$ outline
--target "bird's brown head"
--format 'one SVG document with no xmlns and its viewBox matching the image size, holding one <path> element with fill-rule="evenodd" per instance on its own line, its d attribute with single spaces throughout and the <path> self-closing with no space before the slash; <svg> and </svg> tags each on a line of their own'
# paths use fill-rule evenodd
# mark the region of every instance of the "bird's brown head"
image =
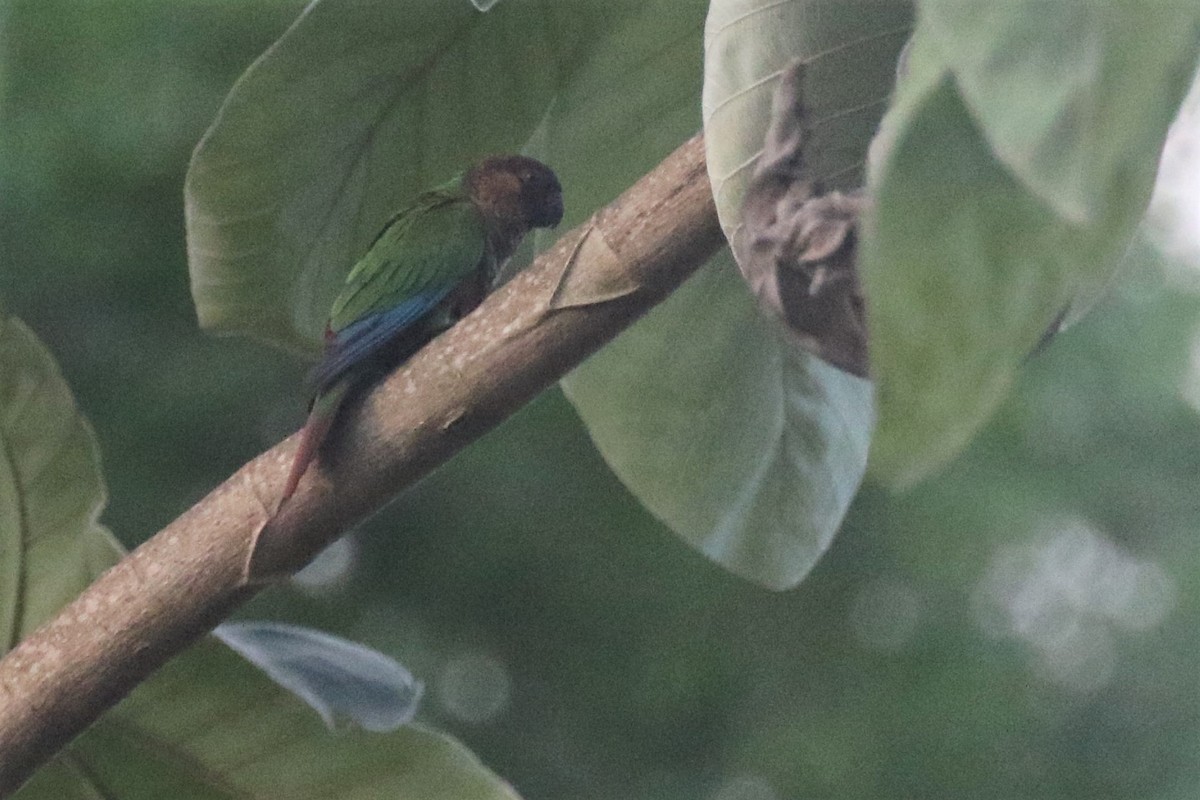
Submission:
<svg viewBox="0 0 1200 800">
<path fill-rule="evenodd" d="M 538 160 L 523 156 L 507 155 L 486 158 L 468 172 L 466 180 L 472 199 L 485 214 L 509 224 L 518 222 L 527 228 L 555 227 L 563 217 L 562 188 L 554 171 Z"/>
</svg>

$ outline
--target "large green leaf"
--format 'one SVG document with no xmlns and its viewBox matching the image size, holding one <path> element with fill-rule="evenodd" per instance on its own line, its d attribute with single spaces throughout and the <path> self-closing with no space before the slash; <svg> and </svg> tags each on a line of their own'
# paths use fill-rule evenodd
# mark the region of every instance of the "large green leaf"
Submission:
<svg viewBox="0 0 1200 800">
<path fill-rule="evenodd" d="M 120 548 L 97 519 L 105 501 L 105 490 L 100 472 L 98 448 L 89 424 L 79 412 L 54 359 L 27 326 L 0 313 L 0 654 L 6 651 L 80 591 L 119 557 Z"/>
<path fill-rule="evenodd" d="M 726 252 L 610 345 L 567 376 L 562 385 L 606 461 L 637 498 L 685 540 L 728 569 L 771 588 L 788 588 L 799 582 L 828 545 L 854 493 L 865 464 L 871 410 L 869 384 L 789 352 L 758 313 Z M 700 49 L 702 6 L 648 6 L 644 16 L 620 28 L 580 71 L 578 81 L 559 98 L 539 133 L 539 148 L 585 202 L 573 212 L 580 216 L 614 196 L 695 131 L 701 72 Z"/>
<path fill-rule="evenodd" d="M 293 26 L 240 78 L 193 156 L 186 184 L 186 216 L 193 295 L 201 325 L 217 332 L 240 332 L 296 350 L 314 351 L 333 297 L 346 272 L 393 211 L 409 197 L 451 176 L 482 154 L 518 150 L 607 30 L 641 16 L 644 4 L 630 0 L 573 4 L 565 8 L 532 0 L 506 0 L 483 13 L 466 0 L 394 3 L 389 0 L 325 0 L 313 3 Z M 569 208 L 581 208 L 580 196 L 568 181 L 565 196 Z"/>
<path fill-rule="evenodd" d="M 164 667 L 36 777 L 16 796 L 21 800 L 93 800 L 98 797 L 126 800 L 237 800 L 273 797 L 301 800 L 321 798 L 404 798 L 414 800 L 516 800 L 516 792 L 485 769 L 469 752 L 449 737 L 418 727 L 407 727 L 386 736 L 352 729 L 331 734 L 316 716 L 283 690 L 263 679 L 253 666 L 210 638 Z"/>
<path fill-rule="evenodd" d="M 713 260 L 660 307 L 569 376 L 563 387 L 589 423 L 589 432 L 610 465 L 646 506 L 706 555 L 736 573 L 773 589 L 789 588 L 800 581 L 831 542 L 865 468 L 871 416 L 870 384 L 782 345 L 749 296 L 729 254 Z"/>
<path fill-rule="evenodd" d="M 855 491 L 865 465 L 871 411 L 869 384 L 788 351 L 760 316 L 726 252 L 613 343 L 571 373 L 562 384 L 602 455 L 635 496 L 679 535 L 726 568 L 771 588 L 788 588 L 800 581 L 830 542 Z M 558 97 L 537 131 L 535 153 L 553 163 L 578 205 L 569 205 L 567 222 L 577 221 L 620 192 L 695 131 L 701 80 L 702 3 L 647 3 L 640 13 L 616 26 L 580 66 L 573 81 Z M 891 84 L 893 65 L 881 71 L 881 96 Z M 721 43 L 731 60 L 744 56 L 732 42 Z M 763 116 L 755 147 L 760 147 L 767 120 Z M 870 136 L 861 136 L 860 158 Z"/>
<path fill-rule="evenodd" d="M 923 0 L 922 21 L 954 77 L 959 92 L 996 157 L 1034 194 L 1066 221 L 1099 224 L 1127 214 L 1129 204 L 1141 205 L 1154 172 L 1145 165 L 1153 162 L 1195 68 L 1199 21 L 1195 3 L 1166 0 L 1148 3 L 1123 0 L 1048 3 L 1043 0 L 1020 0 L 976 5 L 954 0 Z"/>
<path fill-rule="evenodd" d="M 1085 305 L 1110 278 L 1146 205 L 1166 129 L 1188 87 L 1200 43 L 1200 8 L 1176 6 L 1177 14 L 1126 14 L 1115 4 L 1048 3 L 998 4 L 967 20 L 958 5 L 924 4 L 907 72 L 883 129 L 887 145 L 872 180 L 877 207 L 863 244 L 862 261 L 872 339 L 871 362 L 878 389 L 879 426 L 872 452 L 872 470 L 897 486 L 912 483 L 947 461 L 962 448 L 1005 395 L 1017 369 L 1057 315 L 1070 304 Z M 1060 39 L 1033 35 L 1024 14 L 1050 33 L 1071 28 L 1066 66 L 1050 68 L 1060 57 Z M 1136 81 L 1112 71 L 1137 59 Z"/>
<path fill-rule="evenodd" d="M 872 413 L 870 383 L 846 375 L 786 346 L 756 308 L 728 252 L 712 262 L 657 309 L 563 382 L 607 462 L 651 511 L 708 556 L 738 574 L 775 589 L 789 588 L 800 581 L 827 547 L 842 520 L 865 467 Z M 705 34 L 704 123 L 709 171 L 726 232 L 735 228 L 743 193 L 768 125 L 771 94 L 778 72 L 797 56 L 813 56 L 817 104 L 824 122 L 821 174 L 852 182 L 884 104 L 908 18 L 907 3 L 880 2 L 849 13 L 843 4 L 823 2 L 718 2 L 710 4 Z"/>
</svg>

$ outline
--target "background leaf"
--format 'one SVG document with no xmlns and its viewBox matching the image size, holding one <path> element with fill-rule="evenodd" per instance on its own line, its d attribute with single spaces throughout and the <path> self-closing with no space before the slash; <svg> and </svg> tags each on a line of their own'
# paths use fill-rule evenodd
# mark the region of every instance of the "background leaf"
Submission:
<svg viewBox="0 0 1200 800">
<path fill-rule="evenodd" d="M 97 519 L 105 501 L 97 445 L 89 425 L 79 412 L 53 357 L 26 325 L 0 312 L 0 653 L 7 651 L 119 558 L 120 548 Z"/>
<path fill-rule="evenodd" d="M 213 631 L 213 635 L 316 710 L 331 729 L 344 720 L 375 733 L 392 731 L 413 720 L 424 686 L 395 660 L 361 644 L 301 626 L 263 621 L 238 621 L 220 624 Z"/>
<path fill-rule="evenodd" d="M 1193 5 L 1179 2 L 1131 3 L 1074 2 L 1051 4 L 1036 0 L 1023 0 L 975 7 L 953 0 L 923 0 L 921 18 L 950 72 L 973 118 L 997 158 L 1033 194 L 1065 221 L 1080 224 L 1095 224 L 1122 218 L 1144 206 L 1154 172 L 1145 165 L 1161 148 L 1163 138 L 1194 72 L 1200 21 Z M 1106 264 L 1095 268 L 1107 276 Z"/>
<path fill-rule="evenodd" d="M 384 735 L 349 729 L 333 736 L 317 717 L 289 693 L 262 678 L 256 669 L 215 640 L 206 639 L 163 668 L 79 739 L 61 757 L 38 773 L 16 796 L 20 800 L 92 800 L 97 797 L 131 800 L 285 797 L 290 799 L 399 797 L 426 800 L 516 800 L 517 795 L 452 738 L 415 726 Z"/>
<path fill-rule="evenodd" d="M 1200 12 L 1193 8 L 1183 16 L 1152 14 L 1126 19 L 1128 26 L 1118 29 L 1111 14 L 1078 11 L 1089 4 L 1000 4 L 978 19 L 970 43 L 947 48 L 941 25 L 966 25 L 956 11 L 942 21 L 939 3 L 922 6 L 921 21 L 894 107 L 883 125 L 887 148 L 873 179 L 877 210 L 868 226 L 861 251 L 880 419 L 872 454 L 872 471 L 895 485 L 909 485 L 955 456 L 1007 392 L 1018 368 L 1058 314 L 1071 304 L 1086 305 L 1109 279 L 1147 202 L 1166 129 L 1185 93 L 1200 44 Z M 1026 30 L 1013 19 L 1035 7 L 1049 32 L 1079 22 L 1072 49 L 1089 55 L 1071 69 L 1046 69 L 1046 92 L 1023 92 L 1017 103 L 1015 84 L 985 91 L 988 81 L 1017 81 L 1006 70 L 1027 76 L 1016 62 L 1032 67 L 1058 58 L 1058 47 L 1034 37 L 1017 54 L 1004 50 L 1014 30 Z M 1144 48 L 1159 48 L 1159 39 L 1171 54 L 1147 53 L 1136 84 L 1108 73 Z M 1126 100 L 1143 110 L 1134 121 L 1109 108 Z M 1001 154 L 1017 150 L 1033 160 L 1015 168 Z M 1009 115 L 1027 122 L 1019 132 L 1009 122 L 992 123 Z M 1191 32 L 1184 37 L 1164 29 L 1174 25 Z"/>
<path fill-rule="evenodd" d="M 769 328 L 743 285 L 729 254 L 714 259 L 661 306 L 570 375 L 563 388 L 589 424 L 589 434 L 616 473 L 651 511 L 711 559 L 738 574 L 774 589 L 791 588 L 804 577 L 832 539 L 855 492 L 866 461 L 871 411 L 870 384 L 782 345 Z"/>
<path fill-rule="evenodd" d="M 565 379 L 563 388 L 588 425 L 589 434 L 618 476 L 653 513 L 709 557 L 740 575 L 777 590 L 797 585 L 825 550 L 840 524 L 862 474 L 871 422 L 870 385 L 791 350 L 760 315 L 727 252 L 713 261 L 657 309 Z M 817 101 L 829 140 L 843 145 L 824 149 L 823 174 L 853 178 L 893 78 L 887 43 L 898 53 L 908 12 L 906 3 L 877 3 L 852 12 L 842 4 L 717 2 L 710 4 L 705 35 L 704 114 L 709 170 L 727 234 L 737 222 L 725 211 L 738 206 L 768 125 L 773 76 L 799 54 L 835 53 L 815 62 Z M 688 135 L 681 124 L 676 140 Z"/>
<path fill-rule="evenodd" d="M 393 211 L 414 194 L 444 181 L 484 154 L 517 151 L 539 124 L 552 100 L 609 29 L 643 15 L 642 4 L 628 1 L 559 9 L 531 0 L 508 0 L 483 13 L 466 0 L 398 4 L 381 0 L 325 0 L 311 4 L 290 29 L 239 79 L 193 157 L 185 187 L 192 291 L 201 325 L 213 331 L 244 333 L 291 349 L 314 352 L 334 295 L 348 270 Z M 567 181 L 566 206 L 578 208 L 580 201 Z"/>
</svg>

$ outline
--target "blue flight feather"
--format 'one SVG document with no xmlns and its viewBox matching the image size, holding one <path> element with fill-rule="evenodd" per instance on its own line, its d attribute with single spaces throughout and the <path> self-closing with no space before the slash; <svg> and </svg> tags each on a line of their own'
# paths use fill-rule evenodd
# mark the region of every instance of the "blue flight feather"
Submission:
<svg viewBox="0 0 1200 800">
<path fill-rule="evenodd" d="M 445 286 L 419 293 L 388 309 L 359 319 L 336 333 L 324 359 L 314 369 L 309 377 L 310 382 L 317 387 L 327 386 L 349 369 L 366 360 L 386 346 L 391 340 L 431 311 L 447 296 L 453 287 Z"/>
</svg>

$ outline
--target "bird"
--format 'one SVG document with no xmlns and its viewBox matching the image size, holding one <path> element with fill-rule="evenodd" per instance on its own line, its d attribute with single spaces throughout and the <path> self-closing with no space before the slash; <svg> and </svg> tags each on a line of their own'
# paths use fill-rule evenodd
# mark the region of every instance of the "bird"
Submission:
<svg viewBox="0 0 1200 800">
<path fill-rule="evenodd" d="M 397 366 L 480 304 L 493 287 L 501 270 L 530 229 L 556 227 L 563 217 L 562 187 L 554 171 L 538 160 L 519 154 L 486 157 L 445 183 L 417 196 L 389 219 L 345 279 L 345 283 L 334 302 L 325 328 L 323 357 L 307 377 L 314 394 L 279 504 L 290 499 L 319 451 L 348 393 L 387 366 Z"/>
</svg>

